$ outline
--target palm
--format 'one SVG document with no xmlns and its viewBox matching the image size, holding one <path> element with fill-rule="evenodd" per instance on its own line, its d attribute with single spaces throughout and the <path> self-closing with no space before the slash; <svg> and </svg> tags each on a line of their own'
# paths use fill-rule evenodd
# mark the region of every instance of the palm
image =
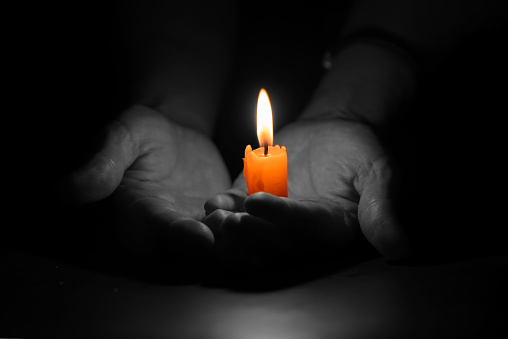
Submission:
<svg viewBox="0 0 508 339">
<path fill-rule="evenodd" d="M 166 249 L 193 253 L 198 250 L 209 248 L 215 242 L 211 232 L 202 222 L 204 218 L 203 203 L 215 194 L 228 188 L 230 183 L 229 175 L 217 149 L 207 137 L 189 128 L 176 124 L 154 110 L 141 106 L 135 106 L 122 114 L 108 129 L 108 135 L 102 148 L 88 163 L 70 175 L 68 180 L 69 196 L 79 203 L 88 203 L 107 198 L 113 202 L 114 208 L 119 219 L 117 223 L 118 236 L 126 246 L 138 252 L 147 253 Z"/>
<path fill-rule="evenodd" d="M 331 121 L 307 122 L 297 122 L 287 127 L 277 135 L 277 142 L 288 147 L 288 180 L 289 198 L 303 200 L 329 201 L 337 205 L 340 209 L 353 211 L 356 215 L 359 200 L 358 179 L 367 175 L 372 169 L 372 165 L 386 157 L 383 150 L 379 147 L 374 136 L 369 128 L 360 123 L 345 121 Z"/>
<path fill-rule="evenodd" d="M 211 141 L 191 129 L 171 123 L 161 116 L 154 116 L 150 122 L 150 137 L 145 141 L 144 152 L 140 154 L 134 163 L 126 170 L 121 184 L 116 195 L 123 195 L 132 202 L 149 198 L 159 199 L 166 202 L 166 207 L 183 216 L 200 220 L 204 218 L 203 203 L 214 194 L 227 188 L 229 184 L 229 178 L 222 160 Z"/>
</svg>

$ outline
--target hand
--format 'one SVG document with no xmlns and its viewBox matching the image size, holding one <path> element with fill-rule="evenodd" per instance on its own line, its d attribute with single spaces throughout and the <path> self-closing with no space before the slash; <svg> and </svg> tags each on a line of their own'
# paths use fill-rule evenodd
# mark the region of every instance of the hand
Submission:
<svg viewBox="0 0 508 339">
<path fill-rule="evenodd" d="M 208 198 L 230 186 L 229 175 L 220 155 L 212 142 L 205 136 L 189 128 L 176 124 L 154 110 L 141 106 L 135 106 L 121 115 L 108 129 L 104 145 L 87 164 L 69 175 L 64 182 L 64 198 L 71 203 L 80 204 L 91 203 L 109 197 L 118 215 L 118 228 L 119 236 L 126 245 L 135 251 L 147 254 L 161 250 L 169 250 L 192 253 L 201 251 L 213 246 L 214 238 L 212 232 L 201 222 L 204 218 L 203 204 Z"/>
<path fill-rule="evenodd" d="M 409 251 L 408 241 L 396 218 L 392 200 L 393 170 L 389 157 L 370 128 L 362 123 L 346 120 L 332 119 L 324 121 L 299 121 L 284 128 L 275 138 L 276 142 L 287 147 L 288 157 L 288 180 L 289 198 L 281 198 L 265 193 L 258 193 L 247 197 L 245 181 L 243 174 L 238 177 L 232 189 L 209 200 L 205 206 L 207 217 L 205 222 L 224 243 L 226 251 L 240 250 L 247 253 L 249 260 L 260 261 L 281 258 L 286 259 L 298 254 L 313 255 L 326 255 L 344 250 L 360 230 L 369 242 L 384 256 L 391 259 L 400 258 Z M 241 254 L 230 254 L 238 258 Z"/>
</svg>

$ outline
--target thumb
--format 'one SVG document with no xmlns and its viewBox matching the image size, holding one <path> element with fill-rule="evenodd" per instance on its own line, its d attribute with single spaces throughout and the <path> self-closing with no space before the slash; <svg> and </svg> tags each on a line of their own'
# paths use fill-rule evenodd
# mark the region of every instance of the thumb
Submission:
<svg viewBox="0 0 508 339">
<path fill-rule="evenodd" d="M 388 164 L 387 160 L 383 159 L 374 163 L 370 172 L 360 185 L 362 186 L 358 210 L 358 218 L 362 232 L 366 238 L 382 255 L 388 259 L 400 259 L 408 255 L 410 251 L 410 245 L 407 237 L 396 216 L 394 204 L 391 198 L 391 192 L 393 181 L 393 168 Z"/>
<path fill-rule="evenodd" d="M 95 202 L 104 199 L 114 192 L 119 185 L 123 177 L 124 171 L 133 163 L 137 156 L 137 150 L 133 139 L 126 125 L 117 121 L 108 126 L 105 140 L 102 147 L 85 165 L 69 174 L 60 184 L 59 191 L 61 199 L 66 203 L 72 205 L 77 205 Z"/>
</svg>

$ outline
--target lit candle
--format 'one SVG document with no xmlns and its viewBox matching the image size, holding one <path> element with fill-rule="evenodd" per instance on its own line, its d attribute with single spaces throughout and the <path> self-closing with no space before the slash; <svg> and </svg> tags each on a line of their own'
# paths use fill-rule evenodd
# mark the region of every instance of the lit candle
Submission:
<svg viewBox="0 0 508 339">
<path fill-rule="evenodd" d="M 282 197 L 288 197 L 287 180 L 287 155 L 285 146 L 280 147 L 279 145 L 273 146 L 273 130 L 272 111 L 270 101 L 267 92 L 262 88 L 258 96 L 257 112 L 257 129 L 258 139 L 261 147 L 253 150 L 249 144 L 245 149 L 244 168 L 244 174 L 247 184 L 248 195 L 258 192 L 265 192 Z"/>
</svg>

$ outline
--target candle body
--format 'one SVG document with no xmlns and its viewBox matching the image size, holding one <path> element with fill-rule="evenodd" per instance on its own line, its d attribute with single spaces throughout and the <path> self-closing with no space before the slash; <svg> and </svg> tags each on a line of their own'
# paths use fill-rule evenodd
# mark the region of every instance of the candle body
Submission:
<svg viewBox="0 0 508 339">
<path fill-rule="evenodd" d="M 253 150 L 249 144 L 245 149 L 244 168 L 244 174 L 247 184 L 248 196 L 257 192 L 265 192 L 282 197 L 288 197 L 287 178 L 287 155 L 285 146 L 268 146 L 268 154 L 264 155 L 264 147 Z"/>
</svg>

